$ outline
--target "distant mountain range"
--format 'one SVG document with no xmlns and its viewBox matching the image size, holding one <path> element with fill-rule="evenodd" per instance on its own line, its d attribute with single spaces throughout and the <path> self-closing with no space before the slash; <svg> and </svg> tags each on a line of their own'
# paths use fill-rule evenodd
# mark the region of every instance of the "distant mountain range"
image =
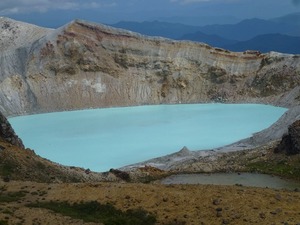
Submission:
<svg viewBox="0 0 300 225">
<path fill-rule="evenodd" d="M 202 28 L 198 26 L 192 26 L 178 23 L 174 23 L 155 21 L 135 22 L 131 22 L 121 21 L 121 22 L 114 24 L 110 25 L 117 28 L 121 28 L 132 31 L 151 36 L 160 36 L 173 39 L 180 39 L 183 35 L 197 32 L 198 30 Z"/>
<path fill-rule="evenodd" d="M 147 22 L 127 22 L 123 21 L 112 25 L 112 26 L 129 30 L 151 36 L 159 36 L 179 40 L 187 40 L 207 43 L 215 47 L 225 48 L 233 51 L 258 50 L 262 52 L 277 51 L 285 53 L 300 54 L 300 13 L 296 13 L 268 20 L 258 19 L 247 19 L 235 24 L 214 25 L 200 26 L 193 26 L 176 23 L 170 23 L 157 21 Z"/>
<path fill-rule="evenodd" d="M 296 37 L 280 34 L 266 34 L 264 35 L 260 35 L 253 38 L 247 41 L 243 41 L 230 45 L 225 46 L 227 45 L 222 46 L 223 48 L 228 49 L 232 51 L 245 51 L 249 49 L 253 50 L 258 50 L 262 52 L 268 52 L 273 51 L 285 53 L 296 54 L 300 54 L 300 37 Z"/>
<path fill-rule="evenodd" d="M 188 40 L 192 41 L 201 42 L 208 44 L 215 47 L 223 47 L 232 45 L 238 43 L 238 41 L 224 38 L 218 35 L 212 34 L 206 34 L 200 31 L 197 32 L 183 35 L 179 40 Z"/>
</svg>

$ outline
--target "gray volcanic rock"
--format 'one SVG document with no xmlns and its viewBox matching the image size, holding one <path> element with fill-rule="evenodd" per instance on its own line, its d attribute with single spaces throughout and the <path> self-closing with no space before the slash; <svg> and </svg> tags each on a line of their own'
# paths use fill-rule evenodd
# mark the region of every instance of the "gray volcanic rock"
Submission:
<svg viewBox="0 0 300 225">
<path fill-rule="evenodd" d="M 8 18 L 2 17 L 0 17 L 0 50 L 1 52 L 9 50 L 9 51 L 32 44 L 34 41 L 44 36 L 48 33 L 52 31 L 52 29 L 49 29 L 40 27 L 26 23 L 21 22 L 13 20 Z"/>
<path fill-rule="evenodd" d="M 265 103 L 289 107 L 299 104 L 300 62 L 300 56 L 283 54 L 272 52 L 268 54 L 260 54 L 256 52 L 235 53 L 198 43 L 175 41 L 167 39 L 148 37 L 135 33 L 102 25 L 76 20 L 56 30 L 52 30 L 31 26 L 27 29 L 35 32 L 32 39 L 25 34 L 20 22 L 12 21 L 9 28 L 29 38 L 4 39 L 3 46 L 8 46 L 0 54 L 0 110 L 6 115 L 14 115 L 43 112 L 102 107 L 170 103 L 230 102 Z M 0 36 L 4 36 L 8 28 L 5 26 L 0 29 Z"/>
<path fill-rule="evenodd" d="M 289 126 L 288 130 L 288 134 L 287 134 L 283 136 L 281 141 L 275 150 L 275 153 L 282 152 L 284 152 L 289 155 L 299 154 L 300 152 L 300 120 L 298 120 Z"/>
<path fill-rule="evenodd" d="M 23 142 L 22 141 L 16 134 L 10 124 L 2 113 L 0 111 L 0 139 L 4 140 L 11 144 L 19 147 L 24 148 Z"/>
</svg>

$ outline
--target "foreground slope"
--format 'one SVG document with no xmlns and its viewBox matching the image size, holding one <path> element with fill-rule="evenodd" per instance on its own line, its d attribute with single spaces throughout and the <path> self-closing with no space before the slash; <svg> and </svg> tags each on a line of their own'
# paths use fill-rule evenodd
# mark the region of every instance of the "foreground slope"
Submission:
<svg viewBox="0 0 300 225">
<path fill-rule="evenodd" d="M 108 182 L 100 183 L 95 179 L 87 179 L 88 175 L 84 176 L 77 170 L 56 165 L 35 155 L 30 149 L 24 149 L 22 142 L 16 135 L 4 116 L 0 115 L 0 224 L 79 224 L 117 224 L 117 218 L 109 215 L 113 208 L 120 210 L 118 215 L 138 209 L 137 213 L 131 215 L 145 218 L 145 214 L 154 218 L 148 224 L 166 225 L 177 224 L 258 224 L 298 224 L 300 220 L 299 208 L 300 204 L 300 194 L 298 190 L 292 191 L 255 188 L 249 188 L 241 186 L 188 185 L 172 185 Z M 100 220 L 99 212 L 104 211 L 104 207 L 96 207 L 100 204 L 105 205 L 110 209 L 105 211 L 106 217 Z M 121 220 L 120 224 L 140 224 L 129 218 Z M 99 174 L 93 178 L 98 178 L 106 176 Z M 97 223 L 87 223 L 90 221 L 97 221 Z M 78 182 L 76 183 L 60 183 L 62 182 Z M 231 162 L 236 156 L 232 155 Z M 87 181 L 84 183 L 77 183 L 80 181 Z M 66 205 L 71 205 L 67 210 Z"/>
<path fill-rule="evenodd" d="M 10 124 L 0 111 L 0 186 L 2 181 L 8 182 L 11 180 L 27 180 L 39 182 L 77 182 L 109 181 L 117 181 L 119 180 L 114 174 L 110 173 L 97 174 L 83 168 L 67 167 L 50 161 L 35 154 L 33 150 L 29 149 L 25 149 L 21 139 L 16 134 Z M 1 189 L 0 191 L 0 200 L 1 198 Z"/>
<path fill-rule="evenodd" d="M 101 224 L 103 223 L 90 223 L 77 218 L 82 216 L 86 212 L 90 212 L 90 218 L 94 218 L 95 208 L 81 207 L 81 213 L 69 210 L 70 216 L 64 216 L 64 207 L 59 207 L 59 203 L 66 202 L 71 204 L 75 203 L 79 206 L 92 201 L 104 204 L 108 203 L 125 212 L 129 210 L 140 208 L 145 210 L 155 216 L 157 220 L 156 225 L 178 225 L 207 224 L 211 225 L 230 224 L 248 225 L 253 224 L 267 225 L 272 224 L 299 224 L 300 218 L 299 212 L 300 202 L 300 192 L 282 191 L 267 189 L 259 189 L 236 186 L 190 185 L 164 185 L 142 184 L 113 183 L 73 184 L 45 184 L 29 182 L 12 182 L 7 184 L 2 192 L 2 196 L 15 195 L 15 200 L 9 203 L 2 201 L 1 206 L 0 217 L 0 221 L 7 221 L 7 224 L 22 224 L 26 225 L 37 224 L 55 224 L 59 225 L 70 224 L 78 225 L 87 224 Z M 50 205 L 57 206 L 56 212 L 42 208 L 43 203 Z M 103 224 L 127 224 L 133 225 L 142 223 L 127 223 L 123 222 L 117 223 L 115 219 L 111 221 L 107 221 Z M 29 204 L 37 206 L 33 209 Z"/>
<path fill-rule="evenodd" d="M 296 55 L 287 55 L 276 53 L 262 54 L 254 52 L 235 53 L 220 49 L 213 48 L 205 44 L 186 42 L 181 42 L 160 38 L 151 38 L 127 31 L 77 20 L 56 30 L 48 30 L 43 37 L 19 44 L 19 48 L 8 48 L 0 53 L 1 66 L 0 89 L 0 110 L 6 115 L 16 115 L 20 114 L 77 109 L 95 107 L 122 106 L 148 104 L 173 103 L 217 102 L 251 102 L 268 103 L 285 106 L 292 106 L 298 104 L 299 91 L 300 57 Z M 2 27 L 1 34 L 7 30 Z"/>
</svg>

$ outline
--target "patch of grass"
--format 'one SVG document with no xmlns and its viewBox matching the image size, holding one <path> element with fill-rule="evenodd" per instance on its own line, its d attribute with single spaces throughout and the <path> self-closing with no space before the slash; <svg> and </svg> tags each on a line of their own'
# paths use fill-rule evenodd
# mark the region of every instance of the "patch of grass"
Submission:
<svg viewBox="0 0 300 225">
<path fill-rule="evenodd" d="M 0 164 L 0 175 L 5 176 L 9 176 L 14 173 L 14 168 L 17 167 L 13 164 L 9 162 L 4 162 Z"/>
<path fill-rule="evenodd" d="M 246 166 L 250 171 L 263 173 L 277 175 L 284 177 L 293 179 L 300 180 L 300 162 L 292 164 L 284 160 L 278 162 L 274 161 L 267 161 L 269 162 L 262 161 L 250 163 Z"/>
<path fill-rule="evenodd" d="M 0 202 L 14 202 L 19 200 L 25 196 L 26 194 L 25 192 L 21 191 L 17 192 L 12 192 L 4 193 L 0 193 Z"/>
<path fill-rule="evenodd" d="M 4 220 L 0 220 L 0 225 L 8 225 L 8 222 Z"/>
<path fill-rule="evenodd" d="M 1 212 L 4 214 L 13 215 L 13 211 L 9 209 L 6 209 Z"/>
<path fill-rule="evenodd" d="M 186 222 L 184 221 L 176 221 L 178 220 L 174 221 L 164 224 L 165 225 L 186 225 Z"/>
<path fill-rule="evenodd" d="M 1 193 L 7 190 L 7 186 L 5 185 L 1 186 L 0 187 L 0 193 Z"/>
<path fill-rule="evenodd" d="M 57 213 L 77 219 L 81 219 L 86 222 L 104 223 L 106 225 L 152 225 L 156 223 L 156 218 L 151 214 L 142 209 L 128 210 L 124 212 L 115 208 L 112 204 L 101 204 L 96 201 L 91 201 L 91 202 L 71 204 L 67 202 L 54 202 L 34 203 L 27 205 L 28 207 L 43 208 L 51 210 Z"/>
</svg>

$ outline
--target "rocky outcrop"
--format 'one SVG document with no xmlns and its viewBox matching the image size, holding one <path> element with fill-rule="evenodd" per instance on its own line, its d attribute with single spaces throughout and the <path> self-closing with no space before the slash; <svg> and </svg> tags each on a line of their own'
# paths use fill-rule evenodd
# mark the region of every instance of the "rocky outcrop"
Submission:
<svg viewBox="0 0 300 225">
<path fill-rule="evenodd" d="M 0 49 L 2 52 L 5 51 L 10 51 L 31 45 L 34 41 L 39 39 L 51 32 L 52 32 L 52 29 L 44 28 L 40 27 L 30 24 L 17 21 L 7 18 L 3 17 L 0 17 Z"/>
<path fill-rule="evenodd" d="M 3 140 L 11 144 L 19 147 L 24 148 L 23 142 L 22 141 L 15 133 L 13 129 L 10 124 L 2 113 L 0 111 L 0 140 Z"/>
<path fill-rule="evenodd" d="M 283 152 L 289 155 L 300 154 L 300 120 L 298 120 L 291 124 L 288 129 L 288 133 L 282 137 L 282 139 L 278 146 L 275 149 L 275 153 Z"/>
<path fill-rule="evenodd" d="M 273 52 L 268 54 L 235 53 L 198 43 L 174 41 L 167 39 L 143 36 L 135 33 L 102 25 L 76 20 L 56 30 L 39 29 L 38 35 L 32 37 L 32 41 L 15 41 L 17 47 L 12 49 L 6 47 L 0 54 L 0 110 L 6 115 L 14 115 L 31 113 L 102 107 L 170 103 L 221 102 L 242 102 L 265 103 L 290 107 L 298 104 L 300 97 L 299 87 L 300 81 L 300 56 L 294 55 L 287 55 Z M 21 31 L 25 25 L 14 22 L 14 30 Z M 0 34 L 7 30 L 2 27 Z M 21 36 L 26 34 L 19 32 Z"/>
</svg>

